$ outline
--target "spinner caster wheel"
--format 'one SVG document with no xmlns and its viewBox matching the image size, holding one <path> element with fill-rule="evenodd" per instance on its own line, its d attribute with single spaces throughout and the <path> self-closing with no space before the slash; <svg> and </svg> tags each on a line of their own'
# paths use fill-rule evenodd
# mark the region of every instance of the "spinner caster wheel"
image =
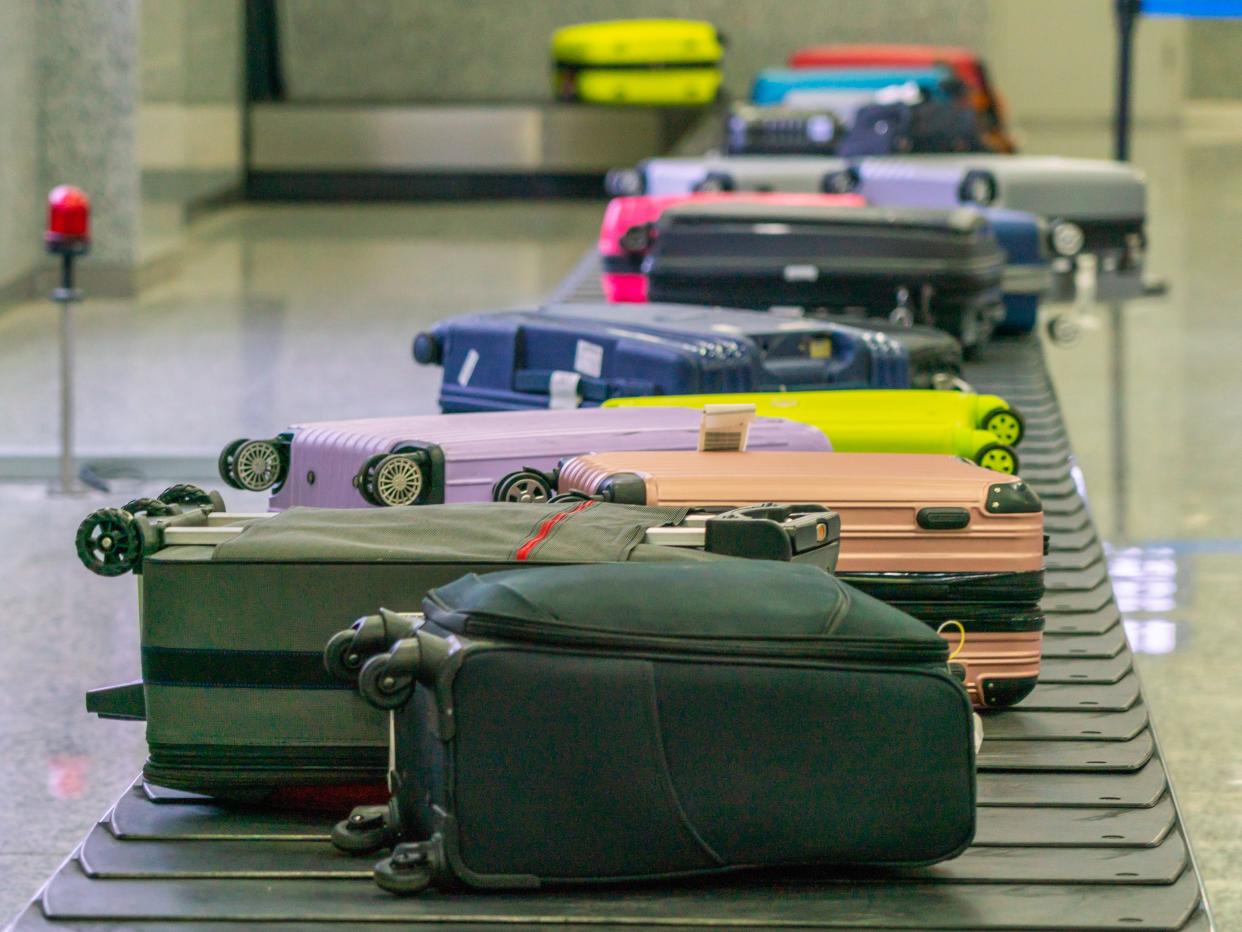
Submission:
<svg viewBox="0 0 1242 932">
<path fill-rule="evenodd" d="M 359 488 L 365 500 L 374 505 L 382 507 L 394 507 L 420 504 L 430 490 L 425 460 L 417 454 L 401 453 L 390 453 L 374 456 L 368 461 L 359 477 Z"/>
<path fill-rule="evenodd" d="M 380 806 L 362 806 L 354 808 L 348 818 L 336 824 L 331 832 L 331 841 L 336 848 L 351 854 L 369 854 L 388 846 L 393 839 L 388 822 L 389 805 Z"/>
<path fill-rule="evenodd" d="M 1017 446 L 1023 438 L 1025 433 L 1025 426 L 1021 415 L 1013 408 L 998 408 L 993 409 L 983 416 L 981 423 L 981 429 L 990 432 L 1002 443 L 1012 447 Z"/>
<path fill-rule="evenodd" d="M 141 534 L 133 514 L 123 509 L 110 508 L 95 511 L 82 522 L 76 532 L 75 541 L 77 555 L 86 568 L 97 575 L 108 577 L 118 576 L 136 569 L 141 559 L 142 549 Z"/>
<path fill-rule="evenodd" d="M 390 857 L 376 864 L 374 871 L 374 878 L 377 885 L 386 891 L 399 895 L 415 895 L 428 889 L 432 880 L 432 868 L 428 854 L 420 850 L 407 850 L 404 845 L 398 847 Z"/>
<path fill-rule="evenodd" d="M 983 468 L 1009 475 L 1016 475 L 1019 467 L 1017 454 L 1011 447 L 998 443 L 985 445 L 977 454 L 975 458 L 975 463 Z"/>
<path fill-rule="evenodd" d="M 158 497 L 160 501 L 168 505 L 188 505 L 192 507 L 209 507 L 215 504 L 209 494 L 197 486 L 190 484 L 177 484 L 165 489 Z"/>
<path fill-rule="evenodd" d="M 414 679 L 410 676 L 398 676 L 391 673 L 388 668 L 388 655 L 374 656 L 364 664 L 359 675 L 359 691 L 370 704 L 382 710 L 394 710 L 406 704 L 414 692 Z"/>
<path fill-rule="evenodd" d="M 268 440 L 258 440 L 240 439 L 227 446 L 220 456 L 219 465 L 221 477 L 231 486 L 241 490 L 257 492 L 267 490 L 283 480 L 285 468 L 281 453 L 275 442 Z"/>
<path fill-rule="evenodd" d="M 552 488 L 546 476 L 534 470 L 524 469 L 503 477 L 497 484 L 493 497 L 495 501 L 523 503 L 547 503 L 552 496 Z"/>
<path fill-rule="evenodd" d="M 1054 344 L 1065 346 L 1076 342 L 1081 334 L 1081 327 L 1077 321 L 1069 315 L 1061 314 L 1050 319 L 1047 326 L 1047 330 L 1049 337 Z"/>
</svg>

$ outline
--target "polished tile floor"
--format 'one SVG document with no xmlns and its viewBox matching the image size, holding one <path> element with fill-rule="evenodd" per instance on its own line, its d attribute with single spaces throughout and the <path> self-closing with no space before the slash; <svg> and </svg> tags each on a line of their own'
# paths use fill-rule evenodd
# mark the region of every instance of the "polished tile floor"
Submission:
<svg viewBox="0 0 1242 932">
<path fill-rule="evenodd" d="M 1242 657 L 1235 612 L 1242 603 L 1242 497 L 1236 494 L 1242 420 L 1242 284 L 1242 143 L 1152 131 L 1137 138 L 1136 161 L 1148 171 L 1151 188 L 1151 272 L 1171 284 L 1168 296 L 1111 306 L 1051 307 L 1078 316 L 1082 336 L 1071 346 L 1050 346 L 1048 354 L 1097 521 L 1113 548 L 1113 564 L 1147 694 L 1221 928 L 1242 927 Z M 205 471 L 222 444 L 237 435 L 266 436 L 293 420 L 432 411 L 438 371 L 415 368 L 408 353 L 413 333 L 445 314 L 530 301 L 549 290 L 570 268 L 593 236 L 600 204 L 244 207 L 223 211 L 194 226 L 177 275 L 130 302 L 88 302 L 79 311 L 79 443 L 88 455 L 185 453 Z M 7 645 L 0 688 L 0 765 L 0 922 L 15 913 L 136 773 L 144 756 L 141 725 L 95 721 L 83 711 L 83 689 L 137 676 L 133 580 L 92 577 L 76 563 L 71 533 L 84 513 L 184 478 L 149 471 L 111 479 L 111 492 L 50 499 L 38 483 L 0 485 L 0 594 Z M 55 317 L 40 303 L 0 311 L 0 475 L 7 455 L 48 452 L 55 442 Z M 1028 150 L 1103 156 L 1108 145 L 1102 130 L 1042 131 L 1028 134 Z M 233 494 L 232 507 L 257 508 L 261 500 Z"/>
</svg>

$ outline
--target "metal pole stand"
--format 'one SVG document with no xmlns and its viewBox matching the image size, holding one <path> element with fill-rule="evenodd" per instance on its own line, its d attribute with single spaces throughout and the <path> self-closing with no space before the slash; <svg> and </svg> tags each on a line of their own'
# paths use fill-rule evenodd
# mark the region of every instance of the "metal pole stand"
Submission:
<svg viewBox="0 0 1242 932">
<path fill-rule="evenodd" d="M 1118 44 L 1117 63 L 1117 78 L 1114 123 L 1114 158 L 1119 161 L 1128 161 L 1130 152 L 1131 95 L 1132 56 L 1134 28 L 1141 12 L 1142 0 L 1115 0 Z"/>
<path fill-rule="evenodd" d="M 59 307 L 60 406 L 60 445 L 58 474 L 49 487 L 50 494 L 65 496 L 85 494 L 86 489 L 78 480 L 73 451 L 74 390 L 73 382 L 74 368 L 74 304 L 82 299 L 82 294 L 74 285 L 74 259 L 85 249 L 61 251 L 61 270 L 60 285 L 52 291 L 51 298 Z"/>
</svg>

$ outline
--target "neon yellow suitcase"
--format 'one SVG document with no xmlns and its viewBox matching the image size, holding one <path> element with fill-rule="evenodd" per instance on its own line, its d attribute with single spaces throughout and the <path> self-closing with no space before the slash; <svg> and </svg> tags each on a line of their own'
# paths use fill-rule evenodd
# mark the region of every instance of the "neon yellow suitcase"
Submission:
<svg viewBox="0 0 1242 932">
<path fill-rule="evenodd" d="M 707 404 L 754 403 L 757 415 L 783 417 L 815 426 L 827 434 L 834 450 L 845 452 L 935 453 L 960 456 L 1000 473 L 1017 474 L 1019 463 L 1014 447 L 1021 441 L 1024 430 L 1021 415 L 999 396 L 950 391 L 889 389 L 717 394 L 612 398 L 605 403 L 606 407 L 640 405 L 702 407 Z"/>
<path fill-rule="evenodd" d="M 689 106 L 709 104 L 716 98 L 721 82 L 722 41 L 714 26 L 702 21 L 667 19 L 638 19 L 587 23 L 563 27 L 552 34 L 551 48 L 555 71 L 555 93 L 559 99 L 601 104 L 664 106 Z"/>
</svg>

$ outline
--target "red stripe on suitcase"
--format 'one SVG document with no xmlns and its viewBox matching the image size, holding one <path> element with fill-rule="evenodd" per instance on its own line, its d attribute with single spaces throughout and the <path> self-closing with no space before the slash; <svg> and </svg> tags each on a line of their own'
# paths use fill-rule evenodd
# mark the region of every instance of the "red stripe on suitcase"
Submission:
<svg viewBox="0 0 1242 932">
<path fill-rule="evenodd" d="M 582 511 L 596 504 L 593 500 L 583 502 L 569 511 L 559 513 L 544 521 L 536 534 L 531 537 L 520 546 L 516 552 L 515 557 L 516 561 L 525 561 L 536 547 L 546 539 L 557 525 L 572 515 Z"/>
</svg>

